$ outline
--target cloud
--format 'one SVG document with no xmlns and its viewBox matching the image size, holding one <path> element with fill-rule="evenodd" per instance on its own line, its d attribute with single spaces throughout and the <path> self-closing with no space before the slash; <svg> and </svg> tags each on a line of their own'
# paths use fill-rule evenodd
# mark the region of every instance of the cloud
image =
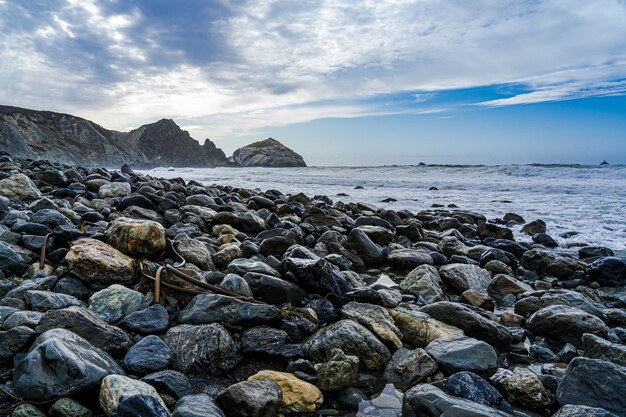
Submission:
<svg viewBox="0 0 626 417">
<path fill-rule="evenodd" d="M 195 137 L 226 138 L 250 133 L 262 128 L 331 117 L 360 117 L 390 114 L 426 114 L 450 109 L 453 105 L 439 102 L 444 91 L 489 86 L 514 86 L 523 93 L 481 101 L 481 108 L 622 93 L 626 70 L 626 6 L 623 1 L 556 0 L 552 1 L 450 0 L 367 0 L 352 3 L 338 0 L 289 2 L 275 0 L 170 2 L 162 0 L 28 2 L 0 2 L 0 98 L 8 104 L 73 112 L 120 131 L 167 116 L 185 121 Z"/>
</svg>

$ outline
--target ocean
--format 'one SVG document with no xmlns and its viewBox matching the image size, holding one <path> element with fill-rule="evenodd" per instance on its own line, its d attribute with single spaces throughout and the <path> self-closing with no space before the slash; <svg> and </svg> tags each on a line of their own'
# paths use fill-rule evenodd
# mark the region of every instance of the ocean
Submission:
<svg viewBox="0 0 626 417">
<path fill-rule="evenodd" d="M 623 257 L 626 253 L 626 165 L 595 166 L 573 165 L 532 165 L 468 166 L 446 165 L 354 167 L 260 168 L 157 168 L 141 172 L 157 177 L 169 178 L 180 177 L 186 180 L 197 180 L 208 185 L 219 184 L 259 190 L 275 189 L 287 194 L 302 192 L 310 196 L 324 194 L 335 201 L 366 202 L 387 209 L 418 211 L 431 208 L 435 204 L 447 206 L 454 203 L 459 209 L 475 211 L 490 218 L 501 218 L 507 211 L 519 214 L 527 221 L 542 219 L 547 223 L 549 233 L 564 250 L 583 244 L 606 246 L 618 252 Z M 522 241 L 530 241 L 530 237 L 520 232 L 520 227 L 513 227 L 516 239 Z M 574 236 L 566 237 L 568 232 L 578 232 Z M 396 201 L 381 202 L 389 197 Z"/>
</svg>

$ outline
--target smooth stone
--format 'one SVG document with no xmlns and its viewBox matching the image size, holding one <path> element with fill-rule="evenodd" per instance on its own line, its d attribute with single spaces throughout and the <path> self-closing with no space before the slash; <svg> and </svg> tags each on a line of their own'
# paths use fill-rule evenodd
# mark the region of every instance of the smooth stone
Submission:
<svg viewBox="0 0 626 417">
<path fill-rule="evenodd" d="M 515 313 L 527 317 L 545 307 L 552 305 L 564 305 L 580 309 L 605 321 L 604 307 L 578 292 L 570 290 L 560 289 L 557 290 L 553 289 L 538 296 L 532 295 L 520 299 L 515 305 Z"/>
<path fill-rule="evenodd" d="M 278 277 L 280 278 L 280 273 L 273 268 L 266 264 L 266 263 L 249 259 L 242 258 L 233 260 L 228 266 L 226 270 L 230 273 L 233 273 L 244 277 L 246 273 L 251 272 Z"/>
<path fill-rule="evenodd" d="M 413 350 L 402 348 L 396 351 L 384 370 L 383 377 L 387 383 L 391 383 L 399 390 L 404 391 L 423 381 L 437 371 L 437 364 L 424 350 L 420 348 Z"/>
<path fill-rule="evenodd" d="M 70 398 L 65 397 L 55 401 L 48 411 L 48 414 L 52 417 L 92 417 L 93 413 L 89 409 L 79 402 Z"/>
<path fill-rule="evenodd" d="M 162 399 L 158 399 L 151 395 L 143 394 L 134 394 L 120 398 L 118 405 L 111 417 L 135 417 L 139 416 L 144 417 L 170 417 L 170 413 L 166 406 L 163 403 Z"/>
<path fill-rule="evenodd" d="M 212 256 L 214 263 L 221 267 L 225 267 L 230 264 L 233 260 L 243 257 L 243 252 L 238 244 L 226 244 L 220 247 L 220 250 L 213 254 Z"/>
<path fill-rule="evenodd" d="M 163 226 L 155 221 L 135 219 L 120 217 L 111 222 L 105 233 L 107 241 L 114 248 L 130 256 L 139 258 L 159 254 L 164 251 L 166 244 L 165 230 Z"/>
<path fill-rule="evenodd" d="M 184 374 L 180 372 L 172 370 L 164 370 L 144 376 L 141 380 L 153 386 L 159 393 L 163 393 L 176 399 L 189 394 L 192 389 L 191 383 L 188 377 Z"/>
<path fill-rule="evenodd" d="M 15 408 L 11 414 L 11 417 L 46 417 L 46 414 L 39 408 L 34 405 L 30 404 L 20 404 Z"/>
<path fill-rule="evenodd" d="M 13 356 L 20 352 L 34 340 L 36 335 L 34 330 L 25 326 L 17 326 L 5 331 L 0 331 L 0 363 L 9 361 Z"/>
<path fill-rule="evenodd" d="M 300 287 L 293 283 L 283 279 L 270 275 L 253 272 L 248 272 L 243 277 L 248 284 L 255 298 L 259 299 L 271 304 L 280 305 L 284 303 L 288 303 L 294 305 L 301 305 L 302 301 L 307 295 Z"/>
<path fill-rule="evenodd" d="M 259 326 L 246 329 L 241 336 L 242 351 L 246 353 L 255 353 L 284 358 L 289 359 L 302 356 L 302 346 L 299 344 L 291 344 L 287 332 L 267 326 Z"/>
<path fill-rule="evenodd" d="M 350 291 L 352 287 L 344 274 L 335 265 L 323 259 L 311 260 L 312 259 L 286 258 L 281 262 L 280 269 L 286 277 L 308 293 L 318 294 L 324 296 L 330 293 L 335 294 L 340 296 Z"/>
<path fill-rule="evenodd" d="M 278 319 L 281 314 L 279 309 L 271 305 L 247 302 L 227 296 L 216 294 L 202 294 L 194 297 L 191 301 L 180 313 L 178 322 L 182 324 L 207 324 L 217 322 L 222 322 L 235 325 L 251 326 L 270 323 Z"/>
<path fill-rule="evenodd" d="M 124 254 L 103 242 L 90 238 L 86 238 L 74 242 L 66 256 L 71 272 L 85 281 L 103 284 L 125 283 L 133 279 L 134 272 L 134 264 L 133 259 Z"/>
<path fill-rule="evenodd" d="M 471 372 L 464 371 L 453 374 L 445 380 L 445 389 L 448 394 L 459 397 L 506 412 L 511 412 L 513 411 L 510 405 L 498 391 L 488 382 L 479 376 Z"/>
<path fill-rule="evenodd" d="M 489 296 L 498 302 L 502 302 L 504 298 L 510 295 L 517 296 L 524 293 L 533 291 L 533 288 L 526 284 L 510 276 L 502 274 L 497 274 L 489 283 L 486 289 Z"/>
<path fill-rule="evenodd" d="M 577 347 L 582 347 L 582 337 L 584 333 L 591 333 L 603 337 L 608 337 L 608 328 L 601 319 L 582 310 L 576 308 L 563 305 L 554 305 L 543 308 L 532 315 L 527 321 L 526 329 L 536 335 L 549 337 L 556 340 L 571 343 Z"/>
<path fill-rule="evenodd" d="M 123 399 L 138 395 L 144 395 L 152 397 L 161 405 L 163 409 L 167 410 L 167 407 L 154 388 L 150 385 L 144 382 L 121 375 L 108 375 L 102 380 L 99 398 L 99 403 L 106 414 L 110 416 L 115 412 Z M 168 411 L 165 415 L 169 415 Z"/>
<path fill-rule="evenodd" d="M 67 330 L 61 329 L 54 329 L 41 334 L 35 341 L 26 355 L 16 363 L 13 375 L 13 384 L 19 396 L 28 400 L 43 401 L 64 396 L 71 396 L 97 388 L 104 377 L 110 374 L 124 374 L 123 370 L 112 357 L 104 351 L 92 345 L 85 339 Z"/>
<path fill-rule="evenodd" d="M 99 194 L 100 198 L 104 198 L 125 197 L 131 193 L 131 187 L 129 183 L 123 182 L 109 182 L 101 185 L 99 189 Z"/>
<path fill-rule="evenodd" d="M 402 334 L 399 329 L 395 326 L 393 319 L 385 307 L 369 304 L 354 302 L 349 302 L 341 308 L 340 315 L 341 319 L 349 319 L 362 325 L 368 329 L 373 333 L 382 341 L 393 348 L 397 349 L 402 347 Z"/>
<path fill-rule="evenodd" d="M 89 309 L 103 320 L 109 323 L 113 323 L 119 320 L 129 314 L 139 310 L 143 302 L 144 298 L 143 294 L 118 284 L 114 284 L 93 294 L 89 299 Z"/>
<path fill-rule="evenodd" d="M 23 174 L 19 173 L 10 176 L 1 180 L 0 181 L 0 196 L 5 197 L 11 202 L 17 202 L 28 201 L 40 198 L 42 194 L 29 177 Z"/>
<path fill-rule="evenodd" d="M 161 333 L 165 332 L 169 326 L 169 315 L 165 307 L 160 304 L 155 304 L 145 309 L 136 311 L 127 315 L 118 323 L 119 327 L 129 332 L 142 334 Z"/>
<path fill-rule="evenodd" d="M 357 374 L 360 361 L 358 357 L 350 355 L 346 355 L 339 349 L 335 349 L 327 361 L 315 365 L 317 379 L 316 386 L 323 391 L 335 391 L 349 386 Z"/>
<path fill-rule="evenodd" d="M 455 397 L 447 394 L 435 386 L 427 384 L 422 384 L 414 387 L 405 393 L 403 407 L 403 412 L 407 414 L 411 412 L 420 417 L 439 417 L 443 416 L 458 417 L 510 417 L 511 414 L 462 398 Z"/>
<path fill-rule="evenodd" d="M 431 265 L 421 265 L 411 271 L 399 285 L 404 289 L 420 293 L 420 297 L 428 304 L 444 299 L 443 282 L 436 268 Z"/>
<path fill-rule="evenodd" d="M 472 372 L 484 377 L 490 376 L 498 370 L 498 357 L 497 353 L 488 343 L 465 336 L 456 336 L 450 336 L 438 339 L 430 343 L 424 350 L 437 362 L 437 364 L 444 373 L 453 374 L 457 372 L 466 371 Z"/>
<path fill-rule="evenodd" d="M 401 307 L 398 307 L 389 311 L 394 320 L 395 325 L 399 328 L 403 336 L 403 342 L 414 348 L 423 348 L 433 341 L 443 337 L 454 335 L 462 335 L 465 333 L 460 329 L 437 320 L 422 312 Z"/>
<path fill-rule="evenodd" d="M 172 352 L 168 345 L 163 342 L 159 337 L 152 335 L 145 337 L 131 347 L 125 356 L 123 362 L 124 367 L 129 373 L 137 375 L 144 375 L 155 372 L 165 370 L 171 362 L 172 356 Z"/>
<path fill-rule="evenodd" d="M 10 329 L 19 326 L 26 326 L 34 329 L 41 319 L 45 313 L 40 312 L 28 311 L 16 311 L 7 317 L 2 326 L 6 329 Z M 2 320 L 0 316 L 0 323 Z"/>
<path fill-rule="evenodd" d="M 349 249 L 354 249 L 359 256 L 363 258 L 367 266 L 374 267 L 383 263 L 384 259 L 384 255 L 380 247 L 373 242 L 362 229 L 355 228 L 350 231 L 346 245 Z"/>
<path fill-rule="evenodd" d="M 549 406 L 552 401 L 546 389 L 536 374 L 527 369 L 512 372 L 508 370 L 500 368 L 490 379 L 503 389 L 506 394 L 507 398 L 512 404 L 527 409 L 541 410 Z"/>
<path fill-rule="evenodd" d="M 181 237 L 177 237 L 174 243 L 175 244 L 177 253 L 188 262 L 196 266 L 205 271 L 214 271 L 215 267 L 211 253 L 204 243 L 197 239 L 190 238 L 184 235 Z"/>
<path fill-rule="evenodd" d="M 626 347 L 622 344 L 613 343 L 609 341 L 590 333 L 587 333 L 582 336 L 583 349 L 586 357 L 608 361 L 622 366 L 626 366 Z"/>
<path fill-rule="evenodd" d="M 433 265 L 434 262 L 432 257 L 426 252 L 422 250 L 405 248 L 403 249 L 396 249 L 390 252 L 387 259 L 388 264 L 395 268 L 405 270 L 411 270 L 422 265 Z"/>
<path fill-rule="evenodd" d="M 194 394 L 182 397 L 176 404 L 172 417 L 225 417 L 224 413 L 210 396 L 205 394 Z"/>
<path fill-rule="evenodd" d="M 469 264 L 449 264 L 440 267 L 439 274 L 444 283 L 450 288 L 460 293 L 470 289 L 481 291 L 486 290 L 491 280 L 491 274 L 486 270 L 478 266 Z"/>
<path fill-rule="evenodd" d="M 255 381 L 243 381 L 228 387 L 217 396 L 216 401 L 229 417 L 273 417 L 278 415 L 278 411 L 281 404 L 282 394 L 282 390 L 279 384 L 271 380 L 259 380 Z"/>
<path fill-rule="evenodd" d="M 267 380 L 271 380 L 277 383 L 280 387 L 282 391 L 281 405 L 279 411 L 286 414 L 291 413 L 311 413 L 321 406 L 324 399 L 320 390 L 315 386 L 298 378 L 294 374 L 269 370 L 263 370 L 248 378 L 248 381 Z"/>
<path fill-rule="evenodd" d="M 253 297 L 253 293 L 249 285 L 246 280 L 238 275 L 234 274 L 227 274 L 219 285 L 222 288 L 230 291 L 245 297 Z"/>
</svg>

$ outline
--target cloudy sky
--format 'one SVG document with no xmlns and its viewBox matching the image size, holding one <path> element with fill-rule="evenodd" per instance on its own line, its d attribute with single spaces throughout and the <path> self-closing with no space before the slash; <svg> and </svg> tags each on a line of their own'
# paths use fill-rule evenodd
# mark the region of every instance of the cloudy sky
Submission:
<svg viewBox="0 0 626 417">
<path fill-rule="evenodd" d="M 329 165 L 444 163 L 506 163 L 551 162 L 597 163 L 603 159 L 626 164 L 626 0 L 373 0 L 355 1 L 321 0 L 277 1 L 185 0 L 0 0 L 0 104 L 73 113 L 112 129 L 127 130 L 164 118 L 172 118 L 201 142 L 209 137 L 228 153 L 246 143 L 271 136 L 296 149 L 310 164 Z"/>
</svg>

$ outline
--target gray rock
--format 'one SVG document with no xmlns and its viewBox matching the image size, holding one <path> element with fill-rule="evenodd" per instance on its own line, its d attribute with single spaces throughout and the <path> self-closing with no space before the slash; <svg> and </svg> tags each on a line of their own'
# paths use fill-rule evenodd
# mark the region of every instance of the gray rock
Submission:
<svg viewBox="0 0 626 417">
<path fill-rule="evenodd" d="M 375 334 L 378 338 L 389 346 L 395 349 L 402 347 L 402 339 L 403 335 L 395 325 L 393 319 L 386 308 L 372 304 L 353 302 L 349 302 L 341 308 L 340 318 L 345 319 L 349 319 L 362 325 Z"/>
<path fill-rule="evenodd" d="M 232 157 L 235 164 L 245 167 L 306 167 L 306 164 L 301 156 L 278 141 L 272 138 L 256 142 L 238 149 L 234 152 Z"/>
<path fill-rule="evenodd" d="M 172 357 L 172 351 L 159 337 L 153 335 L 145 337 L 131 347 L 125 356 L 123 363 L 124 367 L 129 373 L 142 376 L 151 373 L 167 369 Z"/>
<path fill-rule="evenodd" d="M 442 287 L 443 283 L 436 268 L 430 265 L 421 265 L 410 272 L 400 284 L 402 288 L 420 293 L 420 297 L 428 304 L 444 299 L 444 293 Z"/>
<path fill-rule="evenodd" d="M 6 329 L 10 329 L 19 326 L 26 326 L 34 329 L 41 319 L 44 313 L 40 312 L 28 311 L 14 311 L 11 315 L 7 317 L 2 326 Z M 2 320 L 0 316 L 0 323 Z"/>
<path fill-rule="evenodd" d="M 618 415 L 607 411 L 600 408 L 590 407 L 582 405 L 565 405 L 555 414 L 551 417 L 618 417 Z"/>
<path fill-rule="evenodd" d="M 384 371 L 383 376 L 386 382 L 391 383 L 399 390 L 404 391 L 423 381 L 437 371 L 437 363 L 427 354 L 425 350 L 419 348 L 414 350 L 402 348 L 396 351 L 387 365 Z"/>
<path fill-rule="evenodd" d="M 269 275 L 252 272 L 247 272 L 243 278 L 245 279 L 252 291 L 254 297 L 269 303 L 280 305 L 284 303 L 288 303 L 294 305 L 300 305 L 307 294 L 297 285 L 284 279 Z"/>
<path fill-rule="evenodd" d="M 202 294 L 194 297 L 188 305 L 181 311 L 178 319 L 179 323 L 186 324 L 206 324 L 218 322 L 222 322 L 237 325 L 251 326 L 269 323 L 279 318 L 281 310 L 271 305 L 247 302 L 232 297 L 216 294 Z"/>
<path fill-rule="evenodd" d="M 0 196 L 8 198 L 12 202 L 17 202 L 33 200 L 41 197 L 41 193 L 31 180 L 25 174 L 17 173 L 1 180 L 0 181 Z"/>
<path fill-rule="evenodd" d="M 128 255 L 139 258 L 160 254 L 165 249 L 166 243 L 165 229 L 162 225 L 154 221 L 120 217 L 111 222 L 105 233 L 107 241 L 111 246 Z"/>
<path fill-rule="evenodd" d="M 330 358 L 324 362 L 315 365 L 317 380 L 316 385 L 320 390 L 329 391 L 335 391 L 350 386 L 357 374 L 360 361 L 358 357 L 350 355 L 345 355 L 339 348 L 332 351 Z"/>
<path fill-rule="evenodd" d="M 565 374 L 558 387 L 557 394 L 557 400 L 561 405 L 574 404 L 601 408 L 623 416 L 626 412 L 626 368 L 606 361 L 579 357 L 572 360 L 569 365 Z"/>
<path fill-rule="evenodd" d="M 210 396 L 205 394 L 196 394 L 183 397 L 178 401 L 171 417 L 225 417 L 224 413 Z"/>
<path fill-rule="evenodd" d="M 134 275 L 134 264 L 133 259 L 127 256 L 110 246 L 100 241 L 90 238 L 86 238 L 74 242 L 66 256 L 71 272 L 86 282 L 94 282 L 104 284 L 125 283 L 131 280 Z"/>
<path fill-rule="evenodd" d="M 145 334 L 160 333 L 164 332 L 168 329 L 169 321 L 169 315 L 166 309 L 160 304 L 154 304 L 148 308 L 130 313 L 118 323 L 119 327 L 127 331 L 134 333 Z"/>
<path fill-rule="evenodd" d="M 575 271 L 584 269 L 585 265 L 572 258 L 560 255 L 554 252 L 543 249 L 533 249 L 525 252 L 520 261 L 521 264 L 524 268 L 532 270 L 542 275 L 550 275 L 559 278 L 569 278 Z"/>
<path fill-rule="evenodd" d="M 537 375 L 528 369 L 516 369 L 515 372 L 500 368 L 490 379 L 505 392 L 508 399 L 512 404 L 528 409 L 540 410 L 549 406 L 552 401 L 546 389 Z"/>
<path fill-rule="evenodd" d="M 282 397 L 282 391 L 279 385 L 275 382 L 271 380 L 258 380 L 256 381 L 243 381 L 228 387 L 217 396 L 216 401 L 229 417 L 272 417 L 277 416 Z"/>
<path fill-rule="evenodd" d="M 444 283 L 450 288 L 460 293 L 470 289 L 481 291 L 486 290 L 491 280 L 491 275 L 487 270 L 483 269 L 476 265 L 466 264 L 449 264 L 443 266 L 439 269 L 439 273 Z"/>
<path fill-rule="evenodd" d="M 97 388 L 104 377 L 110 374 L 124 374 L 122 368 L 104 351 L 92 345 L 85 339 L 67 330 L 61 329 L 54 329 L 44 333 L 37 338 L 26 355 L 16 363 L 13 378 L 14 387 L 19 395 L 24 399 L 38 401 L 47 400 L 64 396 L 71 396 Z"/>
<path fill-rule="evenodd" d="M 155 401 L 146 402 L 145 399 L 140 399 L 131 403 L 126 405 L 127 411 L 120 410 L 119 417 L 129 417 L 133 416 L 129 412 L 134 411 L 143 416 L 152 417 L 169 417 L 169 412 L 166 405 L 153 387 L 147 383 L 121 375 L 107 375 L 102 381 L 99 397 L 100 405 L 107 415 L 114 417 L 118 417 L 117 411 L 124 401 L 132 397 L 139 396 L 143 396 L 152 397 Z"/>
<path fill-rule="evenodd" d="M 428 384 L 421 384 L 411 389 L 405 393 L 403 407 L 403 415 L 411 416 L 412 414 L 422 417 L 441 417 L 445 416 L 456 417 L 510 417 L 511 414 L 501 411 L 495 409 L 482 404 L 476 403 L 463 398 L 454 397 L 447 394 L 438 388 Z"/>
<path fill-rule="evenodd" d="M 92 413 L 89 409 L 79 402 L 74 400 L 70 398 L 64 397 L 54 402 L 54 403 L 47 412 L 52 417 L 92 417 Z"/>
<path fill-rule="evenodd" d="M 457 335 L 440 338 L 430 343 L 425 349 L 428 354 L 434 359 L 441 370 L 448 374 L 464 371 L 472 372 L 484 377 L 490 376 L 497 371 L 498 365 L 498 356 L 496 351 L 487 343 L 465 336 L 461 336 Z"/>
<path fill-rule="evenodd" d="M 596 316 L 605 321 L 605 315 L 602 306 L 588 298 L 584 295 L 576 291 L 561 289 L 553 289 L 539 296 L 532 295 L 525 297 L 518 301 L 515 305 L 515 313 L 526 317 L 545 307 L 552 305 L 564 305 L 577 308 Z"/>
<path fill-rule="evenodd" d="M 597 282 L 602 286 L 615 287 L 626 285 L 626 262 L 620 258 L 614 257 L 606 257 L 597 260 L 592 263 L 589 268 L 589 274 L 590 280 Z"/>
<path fill-rule="evenodd" d="M 141 380 L 153 386 L 159 393 L 163 393 L 177 399 L 191 393 L 192 387 L 189 378 L 184 374 L 180 372 L 172 370 L 165 370 L 150 374 L 142 378 Z"/>
<path fill-rule="evenodd" d="M 129 314 L 139 310 L 143 302 L 144 298 L 143 294 L 118 284 L 114 284 L 93 294 L 89 299 L 89 309 L 103 320 L 109 323 L 113 323 L 119 320 Z"/>
<path fill-rule="evenodd" d="M 622 366 L 626 366 L 626 346 L 610 342 L 609 341 L 590 333 L 587 333 L 582 335 L 582 347 L 586 357 L 608 361 Z"/>
<path fill-rule="evenodd" d="M 219 286 L 224 289 L 228 290 L 245 297 L 253 297 L 253 293 L 249 285 L 246 280 L 238 275 L 234 274 L 227 274 L 222 281 Z"/>
<path fill-rule="evenodd" d="M 166 334 L 165 341 L 172 351 L 173 355 L 172 366 L 177 370 L 184 373 L 216 375 L 220 375 L 233 369 L 240 361 L 239 345 L 222 325 L 216 323 L 198 326 L 190 325 L 181 325 L 171 328 Z"/>
<path fill-rule="evenodd" d="M 543 308 L 532 315 L 527 322 L 527 330 L 536 335 L 549 337 L 553 339 L 565 342 L 569 342 L 578 347 L 582 347 L 582 335 L 585 333 L 591 333 L 603 337 L 608 337 L 608 328 L 603 321 L 596 317 L 579 309 L 562 305 L 554 305 Z"/>
<path fill-rule="evenodd" d="M 286 331 L 266 326 L 260 326 L 247 329 L 243 333 L 241 339 L 243 353 L 255 353 L 284 358 L 289 359 L 302 356 L 302 348 L 300 344 L 292 344 Z"/>
<path fill-rule="evenodd" d="M 367 369 L 380 369 L 391 359 L 391 354 L 381 341 L 376 338 L 371 332 L 361 325 L 350 320 L 342 320 L 338 322 L 321 329 L 309 338 L 303 345 L 303 350 L 305 355 L 320 363 L 331 354 L 332 349 L 337 348 L 342 350 L 345 354 L 356 356 L 361 359 L 361 364 Z"/>
<path fill-rule="evenodd" d="M 342 295 L 351 290 L 352 288 L 346 276 L 333 264 L 323 259 L 314 260 L 295 258 L 286 258 L 281 262 L 280 269 L 288 279 L 309 293 L 319 294 L 324 296 L 330 293 Z"/>
<path fill-rule="evenodd" d="M 533 288 L 526 284 L 510 276 L 502 274 L 497 274 L 489 283 L 487 287 L 487 293 L 497 302 L 501 302 L 506 297 L 510 295 L 516 296 L 523 293 L 533 291 Z"/>
<path fill-rule="evenodd" d="M 445 380 L 445 389 L 448 394 L 459 397 L 506 412 L 512 413 L 512 407 L 497 390 L 485 380 L 479 376 L 471 372 L 464 371 L 453 374 Z"/>
<path fill-rule="evenodd" d="M 422 265 L 433 265 L 433 259 L 426 251 L 417 249 L 403 248 L 405 249 L 396 249 L 389 253 L 387 260 L 388 263 L 395 268 L 405 270 L 411 270 Z"/>
<path fill-rule="evenodd" d="M 152 395 L 142 394 L 136 394 L 132 395 L 126 395 L 120 398 L 119 403 L 115 411 L 110 417 L 134 417 L 138 416 L 145 417 L 170 417 L 170 412 L 161 400 Z"/>
<path fill-rule="evenodd" d="M 24 274 L 29 267 L 31 262 L 35 260 L 35 255 L 31 252 L 23 248 L 6 242 L 0 241 L 0 272 L 2 272 L 6 275 L 15 275 L 20 276 Z"/>
<path fill-rule="evenodd" d="M 251 260 L 251 259 L 240 258 L 234 260 L 228 265 L 227 269 L 229 273 L 233 273 L 244 277 L 246 273 L 251 272 L 268 275 L 276 277 L 280 277 L 280 273 L 263 262 Z"/>
<path fill-rule="evenodd" d="M 34 311 L 43 312 L 55 309 L 60 309 L 75 306 L 85 306 L 82 302 L 74 297 L 69 295 L 46 291 L 30 290 L 25 292 L 25 298 L 26 300 Z"/>
<path fill-rule="evenodd" d="M 5 331 L 0 331 L 0 364 L 8 361 L 16 354 L 21 351 L 35 339 L 35 331 L 28 327 L 24 326 L 17 326 Z"/>
<path fill-rule="evenodd" d="M 384 260 L 384 256 L 380 247 L 373 242 L 371 240 L 363 231 L 357 228 L 353 228 L 350 233 L 346 245 L 346 247 L 354 250 L 365 261 L 366 265 L 372 267 L 380 265 Z"/>
<path fill-rule="evenodd" d="M 208 249 L 202 241 L 184 236 L 180 236 L 175 240 L 176 250 L 187 262 L 195 265 L 201 269 L 207 271 L 213 271 L 215 268 L 210 251 Z"/>
</svg>

